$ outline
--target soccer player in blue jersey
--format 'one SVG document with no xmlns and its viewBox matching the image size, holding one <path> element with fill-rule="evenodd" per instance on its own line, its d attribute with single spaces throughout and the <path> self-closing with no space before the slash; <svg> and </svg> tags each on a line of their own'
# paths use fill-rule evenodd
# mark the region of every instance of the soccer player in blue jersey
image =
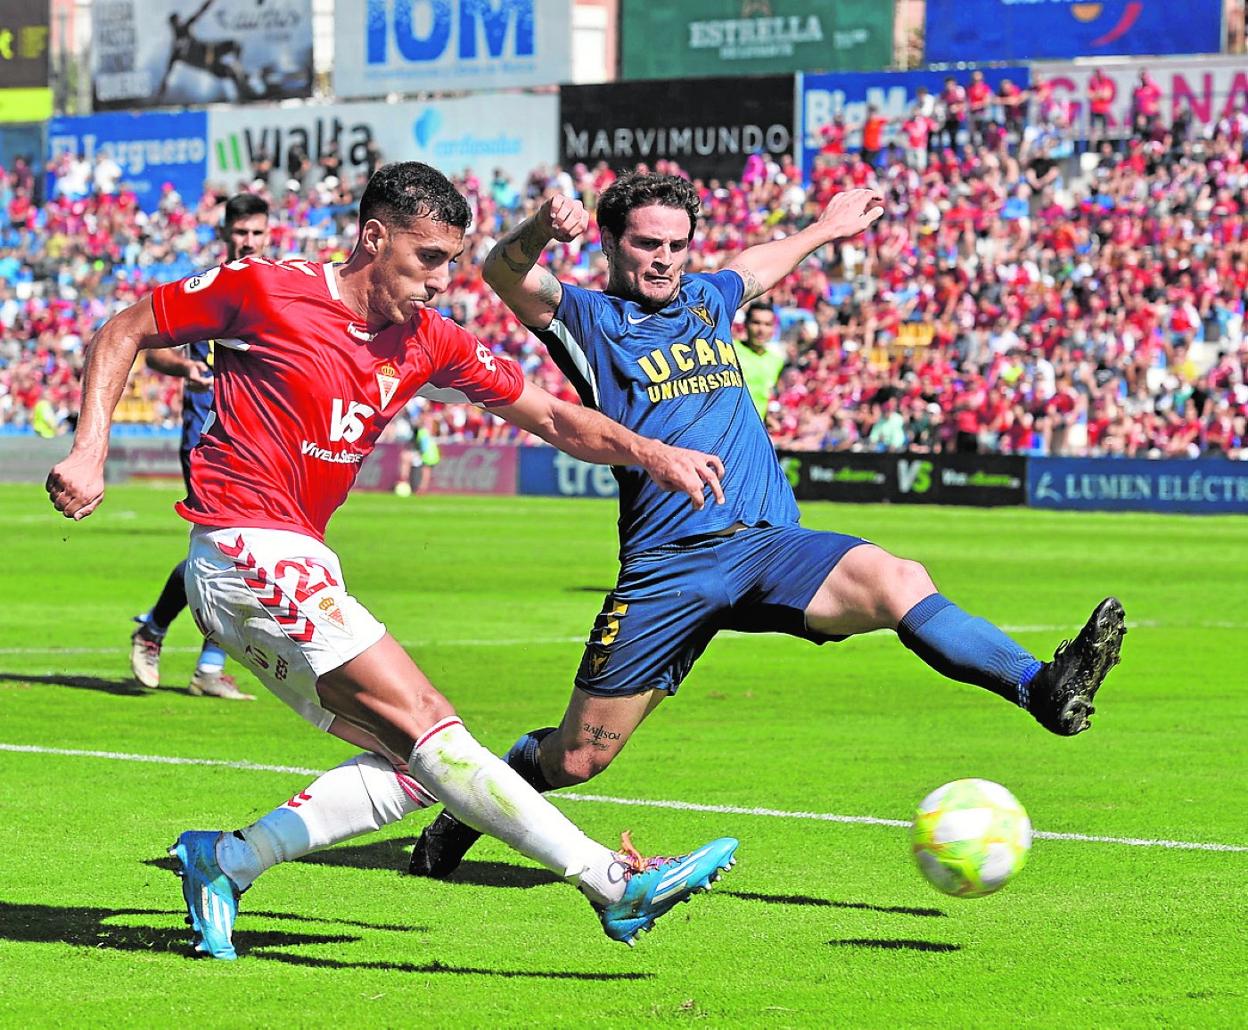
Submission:
<svg viewBox="0 0 1248 1030">
<path fill-rule="evenodd" d="M 640 433 L 724 457 L 724 502 L 693 510 L 648 483 L 640 469 L 620 468 L 620 574 L 592 628 L 575 680 L 574 694 L 560 725 L 524 734 L 505 760 L 540 792 L 584 782 L 606 768 L 650 711 L 677 688 L 717 631 L 779 632 L 821 643 L 881 629 L 894 630 L 904 645 L 945 676 L 985 688 L 1026 709 L 1053 734 L 1072 735 L 1087 729 L 1095 693 L 1118 658 L 1125 628 L 1123 608 L 1114 597 L 1101 602 L 1075 640 L 1059 647 L 1052 662 L 1041 662 L 985 619 L 974 617 L 940 594 L 922 564 L 897 557 L 858 537 L 802 528 L 795 499 L 743 380 L 730 332 L 735 311 L 768 291 L 821 246 L 860 234 L 883 214 L 883 198 L 870 190 L 850 190 L 835 197 L 814 223 L 786 238 L 751 247 L 713 274 L 684 274 L 700 206 L 694 186 L 678 177 L 634 174 L 623 176 L 602 193 L 597 215 L 610 276 L 605 293 L 562 283 L 536 263 L 547 242 L 572 240 L 589 225 L 582 205 L 558 196 L 500 240 L 485 262 L 484 276 L 517 316 L 541 338 L 584 402 Z M 445 877 L 479 836 L 444 812 L 424 831 L 412 855 L 412 873 Z"/>
<path fill-rule="evenodd" d="M 159 372 L 184 379 L 180 458 L 186 489 L 190 493 L 190 456 L 212 411 L 213 402 L 212 363 L 214 341 L 204 340 L 186 347 L 147 350 L 147 366 Z M 154 607 L 134 620 L 140 624 L 131 636 L 131 668 L 136 681 L 149 688 L 159 687 L 159 663 L 164 638 L 172 621 L 188 605 L 184 582 L 186 559 L 174 566 Z M 229 262 L 264 252 L 269 242 L 269 206 L 263 198 L 252 194 L 237 194 L 226 201 L 221 229 Z M 255 700 L 253 695 L 240 691 L 232 676 L 224 673 L 226 654 L 213 640 L 204 641 L 189 688 L 192 694 L 231 700 Z"/>
</svg>

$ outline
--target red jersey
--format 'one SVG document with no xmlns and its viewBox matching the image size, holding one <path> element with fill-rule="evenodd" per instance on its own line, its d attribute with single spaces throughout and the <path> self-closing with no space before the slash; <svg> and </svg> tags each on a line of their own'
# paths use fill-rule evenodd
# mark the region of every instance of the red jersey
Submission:
<svg viewBox="0 0 1248 1030">
<path fill-rule="evenodd" d="M 1106 115 L 1110 113 L 1116 92 L 1116 86 L 1114 82 L 1109 76 L 1095 73 L 1088 82 L 1088 90 L 1090 101 L 1090 109 L 1093 114 Z"/>
<path fill-rule="evenodd" d="M 983 81 L 971 83 L 967 89 L 967 97 L 970 102 L 970 107 L 972 111 L 977 113 L 985 111 L 994 96 L 992 87 Z"/>
<path fill-rule="evenodd" d="M 322 539 L 328 520 L 345 500 L 363 461 L 372 451 L 383 428 L 425 384 L 460 391 L 468 400 L 487 405 L 507 405 L 518 399 L 525 385 L 519 365 L 490 351 L 465 330 L 430 309 L 420 309 L 408 322 L 370 334 L 358 315 L 340 300 L 332 265 L 299 261 L 276 263 L 252 256 L 155 289 L 152 296 L 157 327 L 177 345 L 215 338 L 214 409 L 192 454 L 190 493 L 175 509 L 189 521 L 209 526 L 287 529 Z"/>
</svg>

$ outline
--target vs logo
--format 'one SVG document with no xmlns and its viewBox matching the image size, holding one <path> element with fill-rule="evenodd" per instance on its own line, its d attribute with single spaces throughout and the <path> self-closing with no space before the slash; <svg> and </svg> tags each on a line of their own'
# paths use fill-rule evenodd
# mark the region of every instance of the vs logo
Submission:
<svg viewBox="0 0 1248 1030">
<path fill-rule="evenodd" d="M 903 459 L 898 461 L 897 469 L 900 493 L 927 493 L 931 487 L 932 462 L 924 460 L 911 460 Z"/>
<path fill-rule="evenodd" d="M 363 435 L 365 428 L 364 420 L 374 415 L 375 411 L 371 406 L 354 401 L 348 402 L 345 412 L 343 406 L 344 402 L 337 397 L 333 401 L 329 434 L 331 442 L 343 441 L 354 444 Z"/>
</svg>

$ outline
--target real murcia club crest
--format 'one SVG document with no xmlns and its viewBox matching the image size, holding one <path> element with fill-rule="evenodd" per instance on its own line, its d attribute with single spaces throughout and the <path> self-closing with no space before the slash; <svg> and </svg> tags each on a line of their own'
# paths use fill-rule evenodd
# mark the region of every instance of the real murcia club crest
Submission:
<svg viewBox="0 0 1248 1030">
<path fill-rule="evenodd" d="M 400 382 L 400 374 L 397 368 L 390 362 L 386 362 L 375 372 L 380 395 L 381 409 L 385 409 L 390 402 Z"/>
</svg>

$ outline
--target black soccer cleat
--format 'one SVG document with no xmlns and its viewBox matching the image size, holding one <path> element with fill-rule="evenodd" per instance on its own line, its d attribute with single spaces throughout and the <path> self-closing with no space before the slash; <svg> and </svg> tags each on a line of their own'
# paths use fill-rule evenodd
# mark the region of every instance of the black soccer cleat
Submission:
<svg viewBox="0 0 1248 1030">
<path fill-rule="evenodd" d="M 444 810 L 424 830 L 414 846 L 407 871 L 409 875 L 440 879 L 446 878 L 458 867 L 464 856 L 481 836 L 479 832 L 459 821 Z"/>
<path fill-rule="evenodd" d="M 1073 641 L 1064 641 L 1057 649 L 1051 662 L 1045 663 L 1027 687 L 1027 707 L 1041 725 L 1057 735 L 1074 736 L 1090 726 L 1089 718 L 1095 711 L 1092 702 L 1108 671 L 1120 661 L 1121 644 L 1126 631 L 1124 610 L 1117 598 L 1109 597 L 1099 604 L 1084 627 Z"/>
</svg>

